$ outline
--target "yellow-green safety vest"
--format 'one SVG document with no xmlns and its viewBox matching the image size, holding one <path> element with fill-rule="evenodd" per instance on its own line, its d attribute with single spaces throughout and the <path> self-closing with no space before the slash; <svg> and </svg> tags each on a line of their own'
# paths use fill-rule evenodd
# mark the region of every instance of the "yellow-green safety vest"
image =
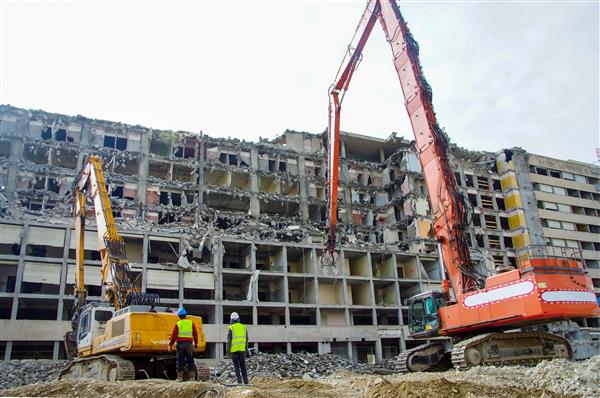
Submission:
<svg viewBox="0 0 600 398">
<path fill-rule="evenodd" d="M 232 332 L 232 336 L 230 350 L 231 353 L 238 352 L 242 351 L 242 352 L 246 351 L 246 346 L 247 342 L 246 335 L 246 326 L 238 322 L 233 324 L 229 326 L 229 330 Z"/>
<path fill-rule="evenodd" d="M 193 324 L 191 320 L 187 319 L 182 319 L 178 321 L 177 320 L 178 332 L 178 337 L 181 338 L 193 338 Z"/>
</svg>

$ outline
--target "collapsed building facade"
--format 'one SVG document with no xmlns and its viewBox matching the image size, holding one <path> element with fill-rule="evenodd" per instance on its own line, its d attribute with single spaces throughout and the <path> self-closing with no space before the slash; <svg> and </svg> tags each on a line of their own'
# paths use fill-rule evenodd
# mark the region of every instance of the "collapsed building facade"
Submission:
<svg viewBox="0 0 600 398">
<path fill-rule="evenodd" d="M 274 140 L 252 143 L 236 139 L 219 139 L 200 134 L 157 130 L 113 122 L 0 106 L 0 183 L 2 187 L 0 246 L 0 354 L 5 358 L 64 358 L 62 339 L 70 324 L 75 278 L 75 244 L 71 203 L 72 185 L 88 154 L 102 156 L 115 222 L 125 241 L 128 258 L 141 292 L 158 293 L 164 306 L 185 306 L 189 312 L 203 317 L 208 357 L 222 357 L 230 312 L 237 311 L 249 328 L 251 342 L 262 352 L 331 352 L 359 361 L 388 358 L 419 343 L 408 336 L 406 299 L 418 293 L 440 288 L 442 276 L 435 243 L 430 234 L 431 220 L 427 192 L 412 141 L 393 135 L 385 139 L 342 133 L 338 219 L 342 246 L 336 266 L 321 266 L 326 237 L 326 136 L 287 131 Z M 580 249 L 596 290 L 600 294 L 600 169 L 591 165 L 546 158 L 515 149 L 521 190 L 528 216 L 527 228 L 532 241 Z M 516 266 L 520 250 L 512 245 L 518 227 L 511 224 L 500 176 L 494 171 L 495 154 L 452 148 L 450 155 L 458 185 L 473 209 L 469 239 L 473 254 L 487 273 Z M 85 280 L 89 300 L 102 300 L 97 236 L 94 223 L 89 221 L 85 237 Z M 598 319 L 583 319 L 582 326 L 599 327 Z"/>
</svg>

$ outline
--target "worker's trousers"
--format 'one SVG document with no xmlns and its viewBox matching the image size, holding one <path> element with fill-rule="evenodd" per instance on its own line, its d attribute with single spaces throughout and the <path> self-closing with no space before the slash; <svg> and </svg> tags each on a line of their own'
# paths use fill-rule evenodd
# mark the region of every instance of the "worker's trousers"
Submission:
<svg viewBox="0 0 600 398">
<path fill-rule="evenodd" d="M 186 372 L 186 364 L 187 366 L 187 371 L 192 371 L 194 368 L 194 350 L 192 341 L 181 341 L 176 343 L 176 353 L 177 359 L 176 368 L 177 372 L 182 371 Z"/>
<path fill-rule="evenodd" d="M 245 384 L 249 384 L 248 381 L 246 366 L 245 359 L 245 352 L 241 351 L 237 352 L 231 353 L 231 355 L 235 371 L 237 382 L 240 384 L 244 383 Z"/>
</svg>

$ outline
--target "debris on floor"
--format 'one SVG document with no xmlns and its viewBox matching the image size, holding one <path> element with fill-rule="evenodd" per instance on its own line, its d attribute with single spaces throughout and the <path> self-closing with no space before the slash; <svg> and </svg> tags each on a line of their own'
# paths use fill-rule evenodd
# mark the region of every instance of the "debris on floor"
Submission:
<svg viewBox="0 0 600 398">
<path fill-rule="evenodd" d="M 512 366 L 496 367 L 478 367 L 465 371 L 450 370 L 443 372 L 416 373 L 383 375 L 359 373 L 368 371 L 369 365 L 349 366 L 345 360 L 334 355 L 296 354 L 272 354 L 255 356 L 248 361 L 254 375 L 249 386 L 227 388 L 216 382 L 205 383 L 193 382 L 178 383 L 173 381 L 156 379 L 118 382 L 105 382 L 93 380 L 78 381 L 70 380 L 49 383 L 39 382 L 7 390 L 0 390 L 0 396 L 31 396 L 83 398 L 116 397 L 139 398 L 151 396 L 191 398 L 199 396 L 212 397 L 286 398 L 307 397 L 346 398 L 356 397 L 371 398 L 419 397 L 436 398 L 457 398 L 461 397 L 484 398 L 575 398 L 600 397 L 600 355 L 584 361 L 567 361 L 561 359 L 541 362 L 535 367 Z M 30 370 L 43 378 L 40 370 L 32 370 L 32 364 L 24 361 L 19 365 Z M 225 368 L 221 373 L 226 375 L 229 370 Z M 12 369 L 17 373 L 23 369 Z M 282 368 L 280 372 L 275 371 L 278 367 Z M 271 378 L 265 375 L 270 372 Z"/>
<path fill-rule="evenodd" d="M 0 389 L 12 388 L 35 383 L 43 383 L 56 381 L 59 373 L 66 365 L 68 361 L 38 360 L 12 360 L 10 361 L 0 361 Z"/>
</svg>

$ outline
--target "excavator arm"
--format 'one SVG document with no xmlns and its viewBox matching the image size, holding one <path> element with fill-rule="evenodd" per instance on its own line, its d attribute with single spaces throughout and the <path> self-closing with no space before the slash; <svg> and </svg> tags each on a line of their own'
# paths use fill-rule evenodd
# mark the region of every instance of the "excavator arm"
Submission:
<svg viewBox="0 0 600 398">
<path fill-rule="evenodd" d="M 361 60 L 364 47 L 377 20 L 380 22 L 392 51 L 393 59 L 405 100 L 405 104 L 411 123 L 416 142 L 416 146 L 428 190 L 433 216 L 433 231 L 441 249 L 441 254 L 453 290 L 458 294 L 483 287 L 484 277 L 477 273 L 470 258 L 466 235 L 468 224 L 468 207 L 459 191 L 447 157 L 448 138 L 438 124 L 432 103 L 432 91 L 423 74 L 418 57 L 419 49 L 417 42 L 413 38 L 395 0 L 370 0 L 367 5 L 344 59 L 329 93 L 329 154 L 328 163 L 329 173 L 328 220 L 329 232 L 327 248 L 330 253 L 335 252 L 336 238 L 340 125 L 342 102 L 352 77 Z"/>
<path fill-rule="evenodd" d="M 141 293 L 135 285 L 127 259 L 124 241 L 116 229 L 102 167 L 103 163 L 102 159 L 96 156 L 89 156 L 86 160 L 75 186 L 73 195 L 74 199 L 75 229 L 77 246 L 76 251 L 76 282 L 75 286 L 76 306 L 82 306 L 85 302 L 86 291 L 84 285 L 84 247 L 86 208 L 87 197 L 91 198 L 93 203 L 99 242 L 99 249 L 102 267 L 101 266 L 102 283 L 105 299 L 117 310 L 131 304 L 145 304 L 150 305 L 158 302 L 158 295 Z"/>
</svg>

